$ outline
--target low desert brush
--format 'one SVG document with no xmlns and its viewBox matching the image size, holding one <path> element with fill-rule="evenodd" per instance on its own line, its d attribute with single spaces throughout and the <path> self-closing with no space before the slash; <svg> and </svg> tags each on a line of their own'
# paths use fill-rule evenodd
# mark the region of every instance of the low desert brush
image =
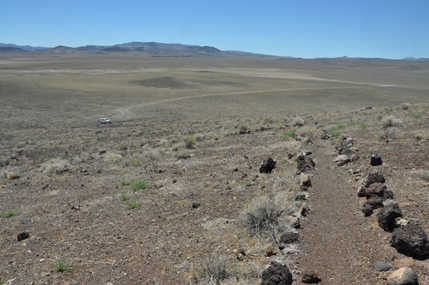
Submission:
<svg viewBox="0 0 429 285">
<path fill-rule="evenodd" d="M 286 191 L 284 191 L 274 195 L 264 196 L 254 199 L 242 213 L 242 218 L 251 236 L 267 236 L 270 238 L 274 238 L 278 233 L 279 218 L 283 213 L 288 214 L 293 213 L 297 207 L 291 193 Z"/>
<path fill-rule="evenodd" d="M 418 171 L 417 172 L 417 176 L 421 179 L 427 182 L 429 182 L 429 170 L 420 170 Z"/>
<path fill-rule="evenodd" d="M 402 120 L 399 119 L 392 115 L 389 115 L 384 117 L 380 120 L 381 125 L 382 124 L 382 129 L 386 129 L 394 127 L 398 128 L 398 127 L 402 126 Z"/>
<path fill-rule="evenodd" d="M 399 130 L 397 127 L 389 127 L 384 129 L 380 137 L 382 138 L 380 139 L 395 139 Z"/>
<path fill-rule="evenodd" d="M 184 139 L 185 144 L 186 148 L 191 149 L 193 149 L 195 146 L 195 137 L 193 136 L 186 136 Z"/>
<path fill-rule="evenodd" d="M 292 119 L 291 123 L 290 123 L 292 127 L 299 127 L 304 126 L 305 122 L 303 118 L 299 117 L 296 117 Z"/>
<path fill-rule="evenodd" d="M 192 274 L 192 281 L 196 284 L 202 283 L 207 284 L 219 284 L 219 282 L 225 280 L 229 278 L 234 274 L 229 270 L 227 262 L 224 258 L 213 257 L 209 257 L 201 262 L 199 264 L 194 270 Z"/>
</svg>

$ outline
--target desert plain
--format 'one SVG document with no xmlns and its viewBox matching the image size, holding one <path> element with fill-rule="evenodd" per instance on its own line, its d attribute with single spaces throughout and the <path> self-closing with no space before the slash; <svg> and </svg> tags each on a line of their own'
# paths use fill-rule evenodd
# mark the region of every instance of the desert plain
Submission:
<svg viewBox="0 0 429 285">
<path fill-rule="evenodd" d="M 275 260 L 286 264 L 293 274 L 294 284 L 302 284 L 302 272 L 315 272 L 321 279 L 320 284 L 387 284 L 385 272 L 377 271 L 373 265 L 379 260 L 393 265 L 395 261 L 406 261 L 419 277 L 419 285 L 429 285 L 429 262 L 426 257 L 414 258 L 398 251 L 390 245 L 390 234 L 377 224 L 377 211 L 366 218 L 362 212 L 363 200 L 356 194 L 369 173 L 378 172 L 383 174 L 407 222 L 417 224 L 429 234 L 429 170 L 428 153 L 429 131 L 429 61 L 350 58 L 309 59 L 262 57 L 149 57 L 136 53 L 74 54 L 4 54 L 0 55 L 0 273 L 1 284 L 260 284 L 262 272 Z M 297 157 L 310 151 L 316 167 L 308 172 L 312 186 L 305 190 L 305 199 L 297 199 L 296 194 L 302 192 L 302 175 L 297 173 Z M 260 212 L 261 206 L 273 211 L 273 229 L 252 228 L 249 218 Z M 298 219 L 297 242 L 279 247 L 282 228 L 292 218 Z M 342 140 L 352 138 L 355 159 L 343 165 L 335 162 Z M 276 168 L 270 173 L 260 173 L 260 165 L 269 158 L 276 161 Z M 381 166 L 370 166 L 371 155 L 379 155 L 384 160 Z M 98 124 L 101 117 L 111 118 L 113 124 Z M 20 233 L 27 233 L 26 239 L 17 240 Z"/>
</svg>

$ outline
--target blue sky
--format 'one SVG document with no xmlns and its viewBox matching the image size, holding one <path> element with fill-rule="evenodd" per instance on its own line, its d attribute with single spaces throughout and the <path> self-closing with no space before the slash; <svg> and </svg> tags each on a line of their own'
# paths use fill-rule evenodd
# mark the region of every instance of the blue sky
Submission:
<svg viewBox="0 0 429 285">
<path fill-rule="evenodd" d="M 52 47 L 59 45 L 75 47 L 89 44 L 100 45 L 110 45 L 134 41 L 190 44 L 214 46 L 222 50 L 236 50 L 276 55 L 310 58 L 315 57 L 370 57 L 401 58 L 409 56 L 429 58 L 429 0 L 275 0 L 254 1 L 230 0 L 207 1 L 203 0 L 143 0 L 139 1 L 123 0 L 26 0 L 12 1 L 2 0 L 0 12 L 0 42 Z"/>
</svg>

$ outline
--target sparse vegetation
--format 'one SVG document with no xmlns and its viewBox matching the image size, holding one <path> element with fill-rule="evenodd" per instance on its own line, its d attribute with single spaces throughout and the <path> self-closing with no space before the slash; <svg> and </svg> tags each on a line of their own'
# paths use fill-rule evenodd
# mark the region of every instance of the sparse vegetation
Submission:
<svg viewBox="0 0 429 285">
<path fill-rule="evenodd" d="M 398 128 L 394 127 L 391 127 L 384 129 L 381 135 L 381 139 L 395 139 L 399 130 Z"/>
<path fill-rule="evenodd" d="M 288 214 L 293 213 L 299 205 L 293 200 L 290 192 L 280 192 L 275 195 L 263 196 L 253 200 L 242 213 L 242 219 L 246 226 L 250 235 L 253 236 L 264 236 L 276 241 L 278 234 L 278 219 L 283 213 Z"/>
<path fill-rule="evenodd" d="M 139 201 L 130 201 L 128 204 L 128 209 L 133 209 L 137 208 L 141 206 L 141 202 Z"/>
<path fill-rule="evenodd" d="M 127 193 L 122 192 L 120 196 L 120 200 L 124 201 L 128 201 L 130 199 L 129 195 L 125 194 Z"/>
<path fill-rule="evenodd" d="M 427 182 L 429 182 L 429 170 L 420 170 L 418 171 L 417 172 L 417 176 L 421 179 Z"/>
<path fill-rule="evenodd" d="M 134 180 L 131 182 L 131 186 L 132 190 L 136 191 L 141 190 L 143 190 L 147 188 L 148 187 L 148 183 L 146 181 L 139 179 L 138 180 Z"/>
<path fill-rule="evenodd" d="M 292 119 L 291 124 L 292 127 L 301 127 L 305 125 L 305 122 L 303 118 L 301 117 L 296 117 Z"/>
<path fill-rule="evenodd" d="M 394 128 L 392 127 L 397 128 L 402 126 L 402 120 L 399 119 L 392 115 L 390 115 L 383 117 L 380 121 L 380 122 L 382 125 L 383 129 Z"/>
<path fill-rule="evenodd" d="M 184 139 L 185 144 L 186 148 L 191 149 L 193 149 L 195 146 L 195 137 L 193 136 L 186 136 Z"/>
<path fill-rule="evenodd" d="M 286 140 L 294 136 L 294 135 L 296 131 L 295 129 L 291 129 L 283 133 L 282 138 L 282 140 Z"/>
<path fill-rule="evenodd" d="M 160 155 L 158 151 L 154 150 L 151 150 L 145 153 L 145 157 L 148 162 L 150 165 L 153 172 L 154 172 L 157 170 L 160 159 Z"/>
<path fill-rule="evenodd" d="M 2 217 L 5 218 L 10 218 L 17 215 L 17 212 L 13 210 L 8 210 L 2 214 Z"/>
<path fill-rule="evenodd" d="M 73 265 L 67 262 L 66 261 L 64 257 L 61 257 L 54 263 L 52 265 L 54 272 L 59 273 L 67 271 L 71 269 Z"/>
<path fill-rule="evenodd" d="M 120 183 L 121 186 L 131 185 L 129 184 L 132 183 L 128 180 L 121 180 Z"/>
<path fill-rule="evenodd" d="M 228 266 L 226 259 L 214 257 L 211 257 L 204 260 L 197 265 L 192 274 L 192 281 L 196 284 L 202 283 L 207 284 L 219 284 L 219 282 L 227 279 L 231 277 L 232 273 Z"/>
</svg>

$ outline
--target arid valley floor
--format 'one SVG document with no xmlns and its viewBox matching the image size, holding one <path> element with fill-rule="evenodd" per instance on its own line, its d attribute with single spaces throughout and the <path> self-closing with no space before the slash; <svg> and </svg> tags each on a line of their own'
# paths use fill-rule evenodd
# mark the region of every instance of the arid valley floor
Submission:
<svg viewBox="0 0 429 285">
<path fill-rule="evenodd" d="M 370 172 L 382 173 L 402 212 L 405 222 L 417 224 L 429 235 L 429 61 L 336 58 L 332 59 L 159 57 L 143 57 L 136 54 L 36 54 L 18 55 L 3 53 L 0 59 L 0 284 L 230 284 L 261 284 L 261 273 L 275 260 L 285 263 L 292 272 L 295 284 L 302 284 L 303 272 L 316 272 L 322 285 L 345 284 L 385 284 L 388 273 L 377 271 L 373 266 L 378 260 L 392 265 L 395 271 L 401 261 L 417 273 L 420 285 L 429 285 L 429 261 L 427 257 L 411 258 L 390 246 L 391 233 L 383 230 L 377 222 L 377 210 L 366 218 L 362 212 L 364 200 L 357 193 Z M 252 232 L 249 226 L 249 216 L 262 207 L 273 210 L 276 226 L 266 232 Z M 279 247 L 282 227 L 294 219 L 300 223 L 297 242 Z M 335 162 L 341 142 L 351 137 L 353 141 L 353 160 L 340 166 Z M 297 157 L 310 151 L 316 166 L 305 175 L 297 174 Z M 259 173 L 260 165 L 269 157 L 276 161 L 276 168 L 270 173 Z M 384 160 L 381 166 L 370 166 L 371 155 L 378 155 Z M 302 193 L 304 176 L 311 180 L 312 186 Z M 112 118 L 112 124 L 97 124 L 101 117 Z M 17 241 L 19 233 L 29 233 L 27 238 Z"/>
</svg>

